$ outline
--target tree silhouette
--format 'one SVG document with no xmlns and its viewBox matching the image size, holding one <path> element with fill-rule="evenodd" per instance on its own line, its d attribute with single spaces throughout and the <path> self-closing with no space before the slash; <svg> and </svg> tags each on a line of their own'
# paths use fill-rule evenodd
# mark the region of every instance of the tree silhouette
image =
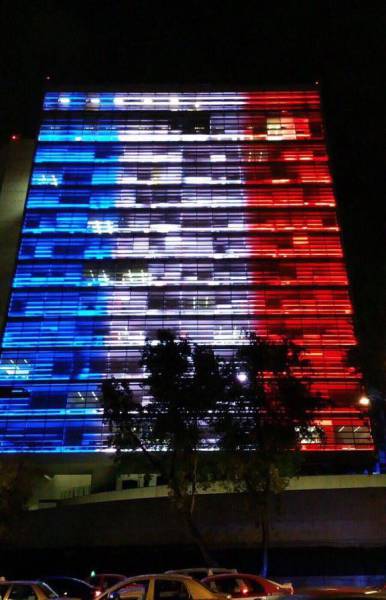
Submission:
<svg viewBox="0 0 386 600">
<path fill-rule="evenodd" d="M 185 338 L 178 340 L 170 330 L 159 330 L 153 340 L 147 339 L 140 363 L 147 376 L 144 387 L 152 399 L 144 405 L 135 401 L 128 380 L 106 380 L 102 386 L 104 418 L 109 425 L 111 446 L 115 448 L 120 461 L 130 449 L 142 453 L 149 471 L 159 473 L 169 489 L 172 504 L 183 518 L 190 535 L 199 548 L 206 564 L 214 564 L 194 516 L 198 489 L 216 479 L 221 479 L 235 491 L 246 493 L 254 508 L 262 533 L 263 574 L 267 574 L 272 498 L 283 491 L 300 469 L 300 447 L 303 441 L 323 441 L 323 431 L 315 422 L 317 411 L 325 405 L 321 398 L 311 394 L 309 383 L 300 377 L 302 364 L 299 348 L 287 340 L 275 343 L 260 339 L 253 333 L 247 333 L 245 342 L 230 360 L 219 359 L 209 347 L 193 345 Z M 215 460 L 210 460 L 204 450 L 209 446 L 218 450 Z"/>
<path fill-rule="evenodd" d="M 224 376 L 227 381 L 226 392 L 217 407 L 214 426 L 219 438 L 218 444 L 223 453 L 223 464 L 225 476 L 235 490 L 246 493 L 257 513 L 257 520 L 261 527 L 262 549 L 262 574 L 267 575 L 272 497 L 282 492 L 288 486 L 289 480 L 299 472 L 301 461 L 299 452 L 302 440 L 323 441 L 323 432 L 314 422 L 316 411 L 324 405 L 322 399 L 312 395 L 307 381 L 299 379 L 298 373 L 302 363 L 299 357 L 299 349 L 287 339 L 277 344 L 260 339 L 253 333 L 246 333 L 247 343 L 239 348 L 233 361 L 228 362 Z M 295 378 L 294 369 L 298 372 Z"/>
<path fill-rule="evenodd" d="M 211 479 L 210 461 L 204 458 L 203 451 L 207 443 L 210 415 L 224 393 L 224 380 L 219 362 L 211 348 L 193 345 L 186 339 L 177 340 L 171 331 L 159 330 L 154 340 L 147 339 L 140 363 L 148 376 L 144 385 L 153 400 L 145 406 L 135 402 L 128 381 L 106 380 L 102 386 L 104 416 L 111 434 L 110 443 L 117 451 L 117 457 L 121 460 L 125 450 L 136 450 L 142 452 L 149 470 L 158 473 L 169 487 L 172 504 L 183 518 L 191 537 L 199 548 L 206 563 L 213 564 L 213 560 L 207 549 L 195 518 L 195 510 L 198 485 L 203 485 Z"/>
</svg>

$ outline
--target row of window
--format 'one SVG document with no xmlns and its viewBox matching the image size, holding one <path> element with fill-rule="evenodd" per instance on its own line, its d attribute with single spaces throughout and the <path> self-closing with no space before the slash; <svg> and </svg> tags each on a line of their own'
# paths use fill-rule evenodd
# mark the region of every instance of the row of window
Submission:
<svg viewBox="0 0 386 600">
<path fill-rule="evenodd" d="M 95 358 L 95 350 L 87 359 L 77 355 L 69 360 L 60 351 L 47 360 L 40 351 L 39 356 L 41 363 L 37 364 L 37 359 L 3 359 L 0 364 L 0 371 L 4 379 L 19 378 L 19 384 L 12 387 L 8 385 L 0 387 L 0 415 L 4 413 L 11 414 L 22 411 L 24 413 L 32 411 L 54 411 L 59 414 L 70 410 L 74 414 L 98 414 L 102 410 L 100 405 L 101 391 L 100 382 L 95 380 L 114 374 L 124 379 L 130 379 L 130 386 L 135 400 L 142 401 L 145 405 L 151 401 L 151 397 L 143 386 L 144 374 L 138 363 L 139 358 L 124 361 L 124 352 L 113 351 L 114 357 Z M 328 362 L 322 364 L 321 371 L 316 373 L 316 364 L 312 369 L 309 365 L 295 372 L 302 377 L 313 375 L 312 392 L 342 401 L 359 391 L 359 379 L 343 368 L 335 368 L 330 371 Z M 86 384 L 80 375 L 87 370 L 90 375 Z M 22 374 L 28 367 L 31 377 L 23 379 Z M 49 373 L 48 380 L 39 382 L 38 378 Z M 326 374 L 331 380 L 326 381 Z M 29 355 L 23 352 L 24 357 Z"/>
<path fill-rule="evenodd" d="M 351 304 L 346 290 L 237 290 L 232 288 L 223 290 L 202 290 L 198 291 L 182 290 L 161 291 L 157 289 L 144 291 L 140 290 L 122 291 L 102 291 L 50 292 L 44 291 L 30 292 L 14 291 L 11 298 L 9 315 L 17 317 L 52 316 L 87 316 L 112 315 L 116 317 L 121 315 L 150 316 L 155 311 L 170 314 L 210 314 L 214 311 L 220 314 L 250 314 L 301 314 L 305 315 L 330 314 L 351 314 Z"/>
<path fill-rule="evenodd" d="M 123 120 L 120 115 L 95 119 L 90 115 L 82 115 L 82 118 L 60 117 L 44 119 L 39 134 L 39 141 L 103 142 L 132 141 L 176 142 L 191 141 L 201 142 L 206 141 L 268 141 L 272 142 L 302 140 L 312 141 L 323 139 L 323 132 L 320 117 L 314 113 L 307 113 L 303 115 L 290 115 L 251 113 L 218 113 L 198 112 L 194 114 L 175 111 L 176 112 L 162 112 L 139 115 L 129 115 Z"/>
<path fill-rule="evenodd" d="M 9 451 L 26 452 L 30 451 L 57 452 L 67 451 L 72 452 L 88 451 L 106 448 L 107 444 L 108 432 L 103 426 L 102 418 L 98 416 L 83 417 L 79 418 L 54 418 L 50 417 L 44 418 L 36 418 L 0 419 L 0 449 L 2 453 Z"/>
<path fill-rule="evenodd" d="M 147 143 L 100 143 L 74 142 L 65 144 L 40 142 L 34 158 L 35 163 L 65 162 L 81 163 L 85 162 L 94 163 L 177 163 L 217 163 L 230 162 L 243 163 L 254 162 L 258 163 L 296 161 L 327 162 L 327 156 L 323 143 L 308 143 L 306 147 L 303 143 L 289 142 L 284 146 L 273 145 L 268 142 L 264 143 L 251 143 L 240 145 L 233 143 L 197 143 L 193 144 Z"/>
<path fill-rule="evenodd" d="M 162 110 L 229 110 L 233 111 L 254 110 L 278 110 L 282 109 L 293 110 L 318 109 L 320 104 L 318 91 L 312 90 L 280 90 L 270 91 L 261 90 L 245 92 L 222 92 L 218 91 L 202 92 L 120 92 L 46 92 L 43 107 L 44 111 L 62 110 L 67 111 L 79 110 L 83 111 L 106 110 L 118 111 L 127 110 L 135 111 Z"/>
<path fill-rule="evenodd" d="M 143 235 L 111 238 L 106 236 L 90 237 L 79 236 L 75 237 L 63 236 L 54 239 L 39 237 L 24 237 L 20 250 L 19 259 L 66 259 L 81 258 L 85 259 L 132 258 L 148 259 L 190 257 L 236 258 L 271 257 L 285 258 L 308 257 L 342 257 L 342 252 L 339 237 L 332 235 L 301 234 L 291 235 L 279 234 L 274 236 L 263 233 L 258 236 L 242 237 L 238 235 L 233 236 L 219 235 L 215 236 L 187 234 L 162 236 L 161 235 L 147 236 Z"/>
<path fill-rule="evenodd" d="M 49 263 L 18 264 L 13 284 L 15 288 L 37 286 L 56 286 L 65 287 L 69 286 L 82 287 L 92 286 L 103 287 L 107 286 L 118 287 L 149 287 L 165 285 L 185 288 L 191 286 L 204 285 L 209 286 L 240 285 L 251 286 L 255 285 L 272 286 L 347 286 L 347 277 L 342 260 L 308 262 L 284 260 L 260 261 L 225 261 L 179 262 L 175 260 L 168 262 L 137 260 L 117 260 L 107 262 L 101 261 L 59 264 Z"/>
<path fill-rule="evenodd" d="M 326 184 L 331 182 L 328 166 L 322 163 L 309 164 L 305 162 L 293 163 L 288 162 L 268 165 L 249 165 L 244 166 L 225 163 L 221 165 L 214 163 L 204 165 L 198 164 L 194 166 L 187 165 L 183 167 L 169 164 L 143 165 L 106 166 L 93 163 L 89 165 L 47 165 L 35 166 L 32 175 L 31 184 L 37 186 L 54 186 L 125 185 L 217 185 L 240 184 L 246 185 L 257 184 Z"/>
<path fill-rule="evenodd" d="M 107 376 L 113 376 L 137 380 L 143 378 L 143 371 L 139 366 L 142 347 L 129 347 L 121 349 L 114 348 L 108 349 L 91 347 L 86 349 L 78 348 L 72 348 L 49 350 L 40 349 L 32 350 L 4 350 L 0 358 L 0 368 L 2 381 L 24 381 L 23 385 L 28 385 L 33 381 L 41 381 L 42 389 L 50 390 L 54 381 L 69 380 L 83 381 L 88 385 L 92 384 L 91 391 L 95 392 L 99 380 Z M 323 380 L 324 388 L 336 388 L 343 384 L 349 386 L 349 381 L 357 381 L 359 377 L 353 369 L 347 366 L 347 348 L 338 346 L 302 348 L 301 357 L 307 362 L 297 371 L 304 376 L 312 376 L 313 381 Z M 216 347 L 216 353 L 229 359 L 233 355 L 234 347 Z M 0 388 L 4 397 L 8 397 L 11 388 Z M 13 398 L 26 396 L 15 388 Z M 75 390 L 84 389 L 77 382 Z"/>
<path fill-rule="evenodd" d="M 23 231 L 27 233 L 54 233 L 58 232 L 81 233 L 87 232 L 97 234 L 107 233 L 156 232 L 167 234 L 177 231 L 205 232 L 228 231 L 229 229 L 237 231 L 286 231 L 290 230 L 309 231 L 338 231 L 335 213 L 332 209 L 317 210 L 308 210 L 285 212 L 283 210 L 239 211 L 226 212 L 222 210 L 212 211 L 205 211 L 201 209 L 180 211 L 172 209 L 166 212 L 158 209 L 143 211 L 111 212 L 96 213 L 92 212 L 72 212 L 66 211 L 44 212 L 33 210 L 28 210 L 24 222 Z"/>
<path fill-rule="evenodd" d="M 71 417 L 49 417 L 21 418 L 12 420 L 0 418 L 1 452 L 12 451 L 14 446 L 19 451 L 43 451 L 47 452 L 68 451 L 87 451 L 106 448 L 109 433 L 106 426 L 103 426 L 102 418 L 98 414 L 93 416 Z M 326 432 L 326 440 L 317 446 L 325 450 L 372 449 L 372 441 L 368 423 L 356 418 L 333 421 L 329 426 L 323 425 Z M 215 439 L 206 437 L 202 442 L 202 448 L 215 448 Z M 304 439 L 303 443 L 305 447 L 310 444 L 309 450 L 315 449 L 311 440 Z"/>
<path fill-rule="evenodd" d="M 0 387 L 0 414 L 5 413 L 9 415 L 14 413 L 35 411 L 37 416 L 39 412 L 50 410 L 59 414 L 66 410 L 71 410 L 73 414 L 84 414 L 88 408 L 90 414 L 97 414 L 101 412 L 100 403 L 101 391 L 99 383 L 83 383 L 79 382 L 73 383 L 32 383 L 23 380 L 23 384 L 16 387 L 4 386 Z M 26 360 L 17 360 L 1 360 L 0 367 L 2 376 L 8 372 L 8 376 L 13 368 L 15 376 L 18 370 L 22 371 L 23 366 L 32 369 L 33 365 Z M 134 396 L 139 399 L 142 389 L 139 382 L 132 382 Z M 60 365 L 56 360 L 55 364 Z M 54 366 L 53 373 L 56 371 Z M 47 368 L 48 363 L 44 366 Z"/>
<path fill-rule="evenodd" d="M 181 335 L 187 335 L 196 343 L 217 346 L 239 345 L 245 342 L 244 330 L 253 330 L 259 336 L 273 340 L 278 340 L 285 336 L 301 347 L 340 345 L 345 346 L 355 344 L 351 319 L 341 316 L 336 318 L 323 316 L 311 318 L 303 317 L 233 317 L 223 318 L 213 314 L 211 320 L 197 315 L 193 317 L 169 318 L 165 315 L 140 318 L 83 320 L 49 318 L 37 321 L 8 321 L 4 334 L 3 348 L 21 347 L 44 347 L 71 346 L 78 347 L 87 346 L 91 347 L 102 346 L 143 346 L 147 337 L 154 337 L 159 329 L 168 328 L 174 329 Z"/>
<path fill-rule="evenodd" d="M 335 203 L 331 188 L 327 186 L 288 186 L 284 184 L 277 187 L 257 188 L 251 186 L 246 189 L 238 187 L 221 187 L 189 186 L 161 189 L 157 187 L 143 187 L 127 186 L 123 189 L 113 188 L 104 189 L 67 187 L 63 188 L 37 186 L 28 190 L 27 209 L 74 208 L 88 208 L 94 210 L 116 208 L 128 209 L 143 208 L 160 208 L 164 209 L 175 208 L 207 208 L 240 207 L 244 209 L 270 207 L 275 208 L 284 207 L 288 208 L 307 207 L 334 207 Z"/>
</svg>

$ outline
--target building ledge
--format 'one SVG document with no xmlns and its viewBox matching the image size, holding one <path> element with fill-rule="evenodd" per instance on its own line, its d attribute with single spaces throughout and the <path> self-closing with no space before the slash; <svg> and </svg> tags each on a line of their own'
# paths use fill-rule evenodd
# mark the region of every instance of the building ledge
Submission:
<svg viewBox="0 0 386 600">
<path fill-rule="evenodd" d="M 310 490 L 356 489 L 373 488 L 386 488 L 386 475 L 376 474 L 369 475 L 336 475 L 304 476 L 292 479 L 286 492 Z M 168 487 L 164 485 L 159 486 L 144 487 L 126 490 L 117 490 L 94 493 L 77 497 L 65 499 L 61 499 L 56 502 L 63 506 L 98 503 L 128 500 L 133 500 L 161 498 L 168 496 Z M 227 494 L 231 493 L 225 484 L 218 483 L 199 491 L 200 494 Z M 56 504 L 51 504 L 45 508 L 52 506 Z"/>
</svg>

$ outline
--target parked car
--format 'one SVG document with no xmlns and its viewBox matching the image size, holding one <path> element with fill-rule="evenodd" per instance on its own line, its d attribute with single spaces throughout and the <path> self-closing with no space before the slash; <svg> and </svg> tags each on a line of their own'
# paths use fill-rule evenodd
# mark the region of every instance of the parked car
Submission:
<svg viewBox="0 0 386 600">
<path fill-rule="evenodd" d="M 40 579 L 45 582 L 60 596 L 68 598 L 76 598 L 82 600 L 95 600 L 100 594 L 99 590 L 83 580 L 65 576 L 45 576 Z"/>
<path fill-rule="evenodd" d="M 211 591 L 201 583 L 188 576 L 176 574 L 150 574 L 136 577 L 130 578 L 114 586 L 99 596 L 98 600 L 219 600 L 219 596 Z"/>
<path fill-rule="evenodd" d="M 7 581 L 2 578 L 0 582 L 0 599 L 5 600 L 58 600 L 58 595 L 51 587 L 45 583 L 40 581 L 27 581 L 23 580 L 19 581 Z"/>
<path fill-rule="evenodd" d="M 202 579 L 202 583 L 215 593 L 219 593 L 224 594 L 233 598 L 243 598 L 250 600 L 267 596 L 281 596 L 293 594 L 293 587 L 291 583 L 280 584 L 256 575 L 239 573 L 222 573 L 224 574 L 215 575 Z"/>
<path fill-rule="evenodd" d="M 98 595 L 99 595 L 109 588 L 117 584 L 118 583 L 127 579 L 127 575 L 108 573 L 93 574 L 86 578 L 86 582 L 93 586 L 99 592 Z"/>
<path fill-rule="evenodd" d="M 327 597 L 331 600 L 363 600 L 369 598 L 373 600 L 386 600 L 386 591 L 379 591 L 374 588 L 362 588 L 332 587 L 330 588 L 309 588 L 310 592 L 306 593 L 304 588 L 301 594 L 297 592 L 291 597 L 291 600 L 314 600 L 318 599 L 323 600 Z M 354 591 L 348 591 L 350 590 L 356 590 Z"/>
<path fill-rule="evenodd" d="M 174 570 L 169 570 L 164 573 L 169 574 L 178 574 L 185 575 L 189 576 L 198 581 L 200 581 L 204 578 L 213 575 L 221 574 L 226 573 L 237 573 L 237 569 L 232 569 L 217 567 L 210 568 L 204 567 L 198 567 L 196 568 L 189 568 Z"/>
<path fill-rule="evenodd" d="M 295 593 L 296 595 L 307 596 L 314 598 L 317 597 L 322 598 L 326 597 L 345 596 L 352 594 L 353 595 L 372 595 L 382 591 L 381 589 L 370 587 L 342 586 L 322 586 L 318 587 L 308 587 L 296 588 Z"/>
</svg>

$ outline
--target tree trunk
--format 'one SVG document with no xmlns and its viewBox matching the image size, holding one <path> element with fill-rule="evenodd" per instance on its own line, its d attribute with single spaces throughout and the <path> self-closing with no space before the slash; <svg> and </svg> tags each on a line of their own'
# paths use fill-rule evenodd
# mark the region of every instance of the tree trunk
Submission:
<svg viewBox="0 0 386 600">
<path fill-rule="evenodd" d="M 269 475 L 263 492 L 263 503 L 261 517 L 261 537 L 262 535 L 261 544 L 262 560 L 261 575 L 266 578 L 268 574 L 269 562 L 270 530 L 271 504 L 271 484 L 270 477 Z"/>
<path fill-rule="evenodd" d="M 203 538 L 190 513 L 184 511 L 183 515 L 185 520 L 186 525 L 192 539 L 199 549 L 201 553 L 203 559 L 206 566 L 211 567 L 217 566 L 217 563 L 213 557 L 208 550 L 205 543 Z"/>
<path fill-rule="evenodd" d="M 266 578 L 268 574 L 268 553 L 270 541 L 270 524 L 269 511 L 264 506 L 261 521 L 262 537 L 261 548 L 262 554 L 262 558 L 261 575 Z"/>
</svg>

